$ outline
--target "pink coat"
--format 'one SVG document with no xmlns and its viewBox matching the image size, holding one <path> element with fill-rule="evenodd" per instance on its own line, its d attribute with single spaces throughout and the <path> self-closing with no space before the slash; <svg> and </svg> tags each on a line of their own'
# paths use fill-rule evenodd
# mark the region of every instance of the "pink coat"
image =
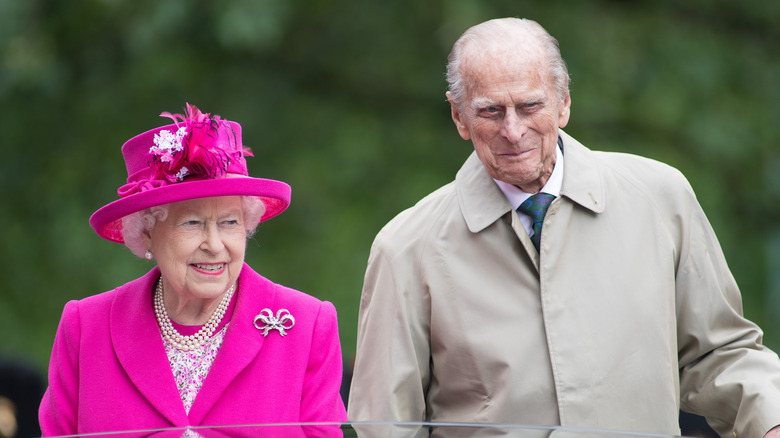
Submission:
<svg viewBox="0 0 780 438">
<path fill-rule="evenodd" d="M 342 362 L 335 308 L 332 304 L 271 282 L 258 274 L 245 264 L 239 278 L 238 300 L 222 346 L 188 416 L 180 398 L 166 354 L 152 306 L 152 286 L 160 274 L 157 268 L 140 278 L 111 291 L 66 304 L 54 343 L 49 372 L 49 385 L 39 411 L 43 436 L 187 426 L 295 422 L 346 421 L 346 414 L 339 392 L 342 373 Z M 270 309 L 275 316 L 279 309 L 287 309 L 295 319 L 295 325 L 282 336 L 278 330 L 270 330 L 265 338 L 252 322 L 262 309 Z"/>
</svg>

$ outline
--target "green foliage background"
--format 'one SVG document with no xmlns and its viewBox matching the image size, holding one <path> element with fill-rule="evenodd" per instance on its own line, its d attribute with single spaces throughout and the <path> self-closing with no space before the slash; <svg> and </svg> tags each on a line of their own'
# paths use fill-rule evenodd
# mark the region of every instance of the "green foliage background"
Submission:
<svg viewBox="0 0 780 438">
<path fill-rule="evenodd" d="M 689 178 L 711 220 L 744 295 L 745 314 L 765 327 L 767 345 L 780 348 L 780 213 L 780 111 L 779 2 L 726 0 L 549 1 L 511 0 L 234 0 L 0 0 L 0 244 L 7 269 L 0 279 L 0 357 L 25 360 L 44 371 L 64 302 L 107 290 L 145 273 L 152 265 L 131 255 L 127 248 L 98 239 L 87 223 L 90 213 L 114 198 L 126 175 L 119 148 L 127 138 L 167 122 L 157 116 L 162 111 L 180 112 L 186 101 L 243 124 L 244 141 L 256 154 L 249 161 L 251 175 L 286 180 L 293 188 L 293 203 L 286 213 L 262 225 L 248 248 L 248 263 L 273 280 L 336 303 L 345 358 L 354 352 L 357 309 L 368 251 L 374 235 L 392 216 L 451 179 L 472 148 L 456 135 L 445 99 L 444 63 L 451 44 L 468 26 L 493 17 L 518 16 L 536 19 L 559 39 L 572 76 L 572 120 L 567 131 L 593 149 L 624 151 L 662 160 L 682 170 Z"/>
</svg>

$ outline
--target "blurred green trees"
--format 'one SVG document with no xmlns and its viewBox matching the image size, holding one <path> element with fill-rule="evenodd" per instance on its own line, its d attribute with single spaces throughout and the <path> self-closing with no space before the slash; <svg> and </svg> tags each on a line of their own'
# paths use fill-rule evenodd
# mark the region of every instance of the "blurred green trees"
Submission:
<svg viewBox="0 0 780 438">
<path fill-rule="evenodd" d="M 503 0 L 414 1 L 346 0 L 84 0 L 78 1 L 0 0 L 0 178 L 1 188 L 0 243 L 8 270 L 0 279 L 0 356 L 27 359 L 44 370 L 64 302 L 107 290 L 145 273 L 152 265 L 131 255 L 124 247 L 98 239 L 86 221 L 92 212 L 113 199 L 126 176 L 119 148 L 128 137 L 168 122 L 157 117 L 161 111 L 179 112 L 186 101 L 243 124 L 244 141 L 256 154 L 249 160 L 250 174 L 287 181 L 293 188 L 293 202 L 287 213 L 262 225 L 247 252 L 248 263 L 273 280 L 334 302 L 340 313 L 341 337 L 346 358 L 354 351 L 357 310 L 367 255 L 373 236 L 392 216 L 451 179 L 472 148 L 455 133 L 445 98 L 444 64 L 452 42 L 469 26 L 493 17 L 518 16 L 536 19 L 559 39 L 572 76 L 572 120 L 567 131 L 593 149 L 624 151 L 662 160 L 682 170 L 689 178 L 711 220 L 743 292 L 746 315 L 764 325 L 768 345 L 780 348 L 780 198 L 780 55 L 780 2 L 721 0 L 586 1 L 570 2 Z"/>
</svg>

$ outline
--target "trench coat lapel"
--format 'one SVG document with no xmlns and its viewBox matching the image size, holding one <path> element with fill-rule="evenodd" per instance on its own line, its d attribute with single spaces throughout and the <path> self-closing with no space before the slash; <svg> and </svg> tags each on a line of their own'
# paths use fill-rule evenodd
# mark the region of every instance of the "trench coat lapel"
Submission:
<svg viewBox="0 0 780 438">
<path fill-rule="evenodd" d="M 209 373 L 191 408 L 189 416 L 190 420 L 193 424 L 200 424 L 228 387 L 244 369 L 251 365 L 258 358 L 264 339 L 260 331 L 254 327 L 254 318 L 264 308 L 274 309 L 277 296 L 275 285 L 252 270 L 248 265 L 244 264 L 239 279 L 239 286 L 236 306 L 222 345 L 216 357 Z"/>
<path fill-rule="evenodd" d="M 510 225 L 522 246 L 538 270 L 539 256 L 531 240 L 506 197 L 482 164 L 474 151 L 456 175 L 455 183 L 458 203 L 469 230 L 475 234 L 480 232 L 511 212 L 513 213 L 508 216 Z"/>
<path fill-rule="evenodd" d="M 163 415 L 175 426 L 187 426 L 188 422 L 184 408 L 175 383 L 153 309 L 152 286 L 159 277 L 159 270 L 155 268 L 144 276 L 122 287 L 115 300 L 110 311 L 110 326 L 112 343 L 118 359 L 125 372 L 135 386 L 154 408 Z"/>
<path fill-rule="evenodd" d="M 468 227 L 472 233 L 478 233 L 492 224 L 512 209 L 511 205 L 495 182 L 490 176 L 475 153 L 473 151 L 456 175 L 455 183 L 458 203 Z"/>
<path fill-rule="evenodd" d="M 566 197 L 575 203 L 596 213 L 602 213 L 606 206 L 605 190 L 602 178 L 599 172 L 599 165 L 595 160 L 591 151 L 563 131 L 558 131 L 563 143 L 564 163 L 564 173 L 560 196 Z"/>
</svg>

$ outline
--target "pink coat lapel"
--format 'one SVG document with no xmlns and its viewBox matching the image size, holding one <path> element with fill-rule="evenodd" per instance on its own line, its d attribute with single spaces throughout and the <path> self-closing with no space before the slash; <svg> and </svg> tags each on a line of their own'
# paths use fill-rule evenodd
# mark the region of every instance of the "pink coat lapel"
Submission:
<svg viewBox="0 0 780 438">
<path fill-rule="evenodd" d="M 220 370 L 208 375 L 187 417 L 181 400 L 168 361 L 152 306 L 152 288 L 160 274 L 157 268 L 123 287 L 112 305 L 110 319 L 111 339 L 121 366 L 142 395 L 175 426 L 186 426 L 192 424 L 200 424 L 235 378 L 259 356 L 264 338 L 253 325 L 254 318 L 264 308 L 276 309 L 277 293 L 274 283 L 256 274 L 246 263 L 239 278 L 238 301 L 223 344 L 211 368 Z"/>
<path fill-rule="evenodd" d="M 159 277 L 159 270 L 155 268 L 144 276 L 126 285 L 117 296 L 112 306 L 110 320 L 111 339 L 119 361 L 132 382 L 148 401 L 174 425 L 186 427 L 189 423 L 175 383 L 152 306 L 152 286 Z"/>
<path fill-rule="evenodd" d="M 213 369 L 218 369 L 219 373 L 209 373 L 190 411 L 190 420 L 195 424 L 199 424 L 217 402 L 226 389 L 240 373 L 256 359 L 260 352 L 264 338 L 253 325 L 254 318 L 264 308 L 273 308 L 277 298 L 277 293 L 274 283 L 256 274 L 248 265 L 244 264 L 239 279 L 238 301 L 222 346 L 212 366 Z"/>
</svg>

